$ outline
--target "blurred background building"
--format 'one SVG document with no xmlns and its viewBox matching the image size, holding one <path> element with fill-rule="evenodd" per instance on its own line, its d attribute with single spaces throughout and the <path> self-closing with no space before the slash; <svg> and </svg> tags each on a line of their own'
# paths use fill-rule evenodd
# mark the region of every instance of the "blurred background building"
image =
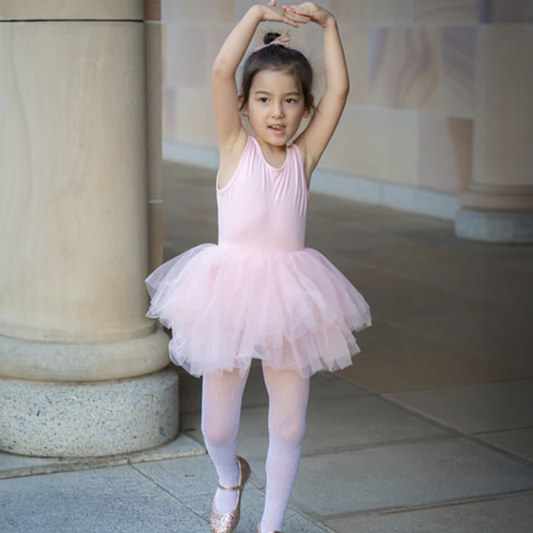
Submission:
<svg viewBox="0 0 533 533">
<path fill-rule="evenodd" d="M 351 90 L 345 112 L 313 178 L 312 190 L 455 221 L 457 236 L 490 242 L 531 242 L 533 238 L 533 158 L 530 151 L 533 138 L 533 31 L 533 2 L 529 0 L 324 0 L 319 4 L 333 13 L 338 20 L 350 74 Z M 211 65 L 223 41 L 254 0 L 197 0 L 193 2 L 163 0 L 163 130 L 165 159 L 217 167 L 215 127 L 211 99 Z M 293 45 L 308 55 L 317 73 L 316 97 L 323 93 L 325 80 L 321 29 L 314 24 L 302 25 L 298 29 L 275 23 L 262 23 L 247 53 L 257 46 L 267 28 L 289 30 Z"/>
</svg>

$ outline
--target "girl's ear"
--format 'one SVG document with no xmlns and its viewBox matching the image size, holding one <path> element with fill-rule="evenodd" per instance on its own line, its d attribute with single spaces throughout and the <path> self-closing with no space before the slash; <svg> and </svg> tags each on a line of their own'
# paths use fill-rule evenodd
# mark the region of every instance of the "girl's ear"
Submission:
<svg viewBox="0 0 533 533">
<path fill-rule="evenodd" d="M 310 114 L 314 100 L 314 95 L 312 94 L 309 95 L 310 101 L 310 106 L 304 110 L 303 118 L 308 118 Z"/>
<path fill-rule="evenodd" d="M 248 114 L 248 107 L 249 106 L 245 105 L 242 110 L 241 112 L 243 116 L 247 116 Z M 242 104 L 244 98 L 245 97 L 241 94 L 238 95 L 239 109 Z"/>
</svg>

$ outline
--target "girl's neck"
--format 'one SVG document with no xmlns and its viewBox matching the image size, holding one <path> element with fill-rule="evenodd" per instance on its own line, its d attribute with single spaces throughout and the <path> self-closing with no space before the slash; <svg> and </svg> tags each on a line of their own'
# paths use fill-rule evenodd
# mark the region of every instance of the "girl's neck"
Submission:
<svg viewBox="0 0 533 533">
<path fill-rule="evenodd" d="M 285 154 L 287 149 L 287 145 L 280 145 L 282 146 L 273 145 L 253 135 L 253 136 L 260 145 L 265 153 L 266 151 L 274 156 Z"/>
</svg>

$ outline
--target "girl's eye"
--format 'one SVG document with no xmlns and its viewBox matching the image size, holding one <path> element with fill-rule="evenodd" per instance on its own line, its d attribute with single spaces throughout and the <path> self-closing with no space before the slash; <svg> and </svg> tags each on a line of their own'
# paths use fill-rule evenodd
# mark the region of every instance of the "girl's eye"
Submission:
<svg viewBox="0 0 533 533">
<path fill-rule="evenodd" d="M 261 102 L 263 102 L 267 100 L 267 97 L 260 97 L 259 100 Z"/>
<path fill-rule="evenodd" d="M 296 103 L 296 100 L 293 98 L 288 98 L 287 101 L 293 101 L 291 102 Z"/>
</svg>

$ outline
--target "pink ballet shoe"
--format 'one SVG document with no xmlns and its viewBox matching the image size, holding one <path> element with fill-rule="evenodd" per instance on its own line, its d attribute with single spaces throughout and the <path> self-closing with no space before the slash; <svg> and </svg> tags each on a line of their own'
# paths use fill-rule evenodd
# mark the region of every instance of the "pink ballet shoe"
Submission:
<svg viewBox="0 0 533 533">
<path fill-rule="evenodd" d="M 239 485 L 232 487 L 225 487 L 218 482 L 218 487 L 225 490 L 238 490 L 237 502 L 233 510 L 227 513 L 220 513 L 216 510 L 215 501 L 213 501 L 210 518 L 210 527 L 212 533 L 231 533 L 236 529 L 240 519 L 240 508 L 242 492 L 251 472 L 251 468 L 247 461 L 238 455 L 237 460 L 239 467 Z"/>
<path fill-rule="evenodd" d="M 257 533 L 261 533 L 261 520 L 260 520 L 257 527 Z M 268 533 L 282 533 L 282 532 L 275 530 L 277 531 L 265 532 Z"/>
</svg>

